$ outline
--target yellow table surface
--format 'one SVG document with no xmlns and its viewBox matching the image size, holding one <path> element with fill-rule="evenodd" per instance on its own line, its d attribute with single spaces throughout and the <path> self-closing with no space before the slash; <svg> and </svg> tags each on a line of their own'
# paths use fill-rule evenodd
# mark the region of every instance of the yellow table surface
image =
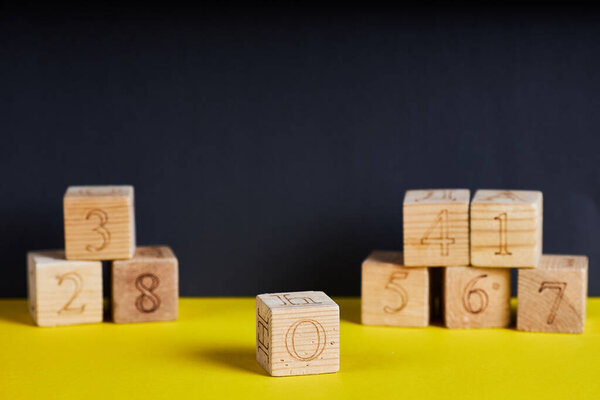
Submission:
<svg viewBox="0 0 600 400">
<path fill-rule="evenodd" d="M 341 371 L 335 374 L 275 378 L 267 375 L 255 360 L 255 300 L 248 298 L 195 299 L 185 298 L 180 301 L 180 318 L 178 322 L 117 325 L 110 323 L 51 328 L 36 328 L 28 314 L 25 300 L 0 300 L 0 399 L 40 398 L 115 399 L 237 398 L 256 399 L 380 398 L 417 399 L 431 398 L 492 399 L 561 399 L 600 398 L 600 299 L 589 299 L 585 333 L 581 335 L 525 333 L 510 329 L 470 330 L 451 330 L 436 326 L 422 329 L 360 326 L 360 300 L 355 298 L 336 299 L 341 306 Z"/>
</svg>

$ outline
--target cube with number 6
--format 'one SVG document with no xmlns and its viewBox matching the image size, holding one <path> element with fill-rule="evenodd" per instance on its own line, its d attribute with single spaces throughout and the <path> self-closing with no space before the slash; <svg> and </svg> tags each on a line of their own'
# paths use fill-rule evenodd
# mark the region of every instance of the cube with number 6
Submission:
<svg viewBox="0 0 600 400">
<path fill-rule="evenodd" d="M 403 204 L 404 266 L 420 266 L 425 267 L 432 266 L 469 265 L 469 208 L 470 192 L 466 189 L 438 189 L 436 190 L 410 190 L 406 192 Z"/>
<path fill-rule="evenodd" d="M 518 294 L 517 329 L 522 331 L 578 333 L 583 332 L 586 318 L 586 304 L 588 280 L 588 259 L 584 256 L 556 255 L 542 255 L 538 268 L 518 270 Z"/>
<path fill-rule="evenodd" d="M 403 266 L 403 252 L 387 251 L 373 251 L 362 265 L 361 319 L 364 325 L 378 325 L 408 327 L 428 327 L 430 316 L 430 276 L 428 268 L 407 268 Z"/>
<path fill-rule="evenodd" d="M 497 268 L 477 268 L 465 266 L 444 268 L 443 291 L 443 309 L 445 324 L 448 328 L 496 328 L 505 327 L 510 324 L 510 270 Z"/>
<path fill-rule="evenodd" d="M 178 298 L 179 294 L 178 275 L 178 261 L 170 248 L 166 246 L 148 246 L 146 247 L 137 247 L 134 257 L 130 260 L 118 260 L 112 262 L 112 308 L 113 322 L 120 323 L 159 321 L 167 321 L 176 320 L 178 315 Z"/>
</svg>

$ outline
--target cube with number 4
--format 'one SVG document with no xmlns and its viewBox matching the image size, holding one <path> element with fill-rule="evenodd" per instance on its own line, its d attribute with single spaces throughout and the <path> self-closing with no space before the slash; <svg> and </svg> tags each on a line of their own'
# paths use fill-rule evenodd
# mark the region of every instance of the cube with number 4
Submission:
<svg viewBox="0 0 600 400">
<path fill-rule="evenodd" d="M 578 333 L 583 332 L 586 318 L 586 304 L 588 280 L 588 259 L 584 256 L 556 255 L 542 255 L 538 268 L 518 270 L 518 294 L 517 329 L 522 331 Z"/>
<path fill-rule="evenodd" d="M 445 323 L 448 328 L 488 328 L 505 327 L 510 324 L 510 269 L 485 268 L 487 269 L 462 266 L 444 268 L 443 291 L 443 310 Z"/>
<path fill-rule="evenodd" d="M 27 256 L 28 270 L 28 283 L 29 305 L 30 312 L 36 324 L 40 326 L 50 326 L 79 324 L 101 322 L 103 318 L 102 273 L 101 261 L 66 261 L 64 251 L 60 250 L 30 251 Z"/>
<path fill-rule="evenodd" d="M 131 258 L 135 249 L 134 190 L 132 186 L 74 186 L 68 188 L 64 197 L 64 225 L 66 258 L 70 260 L 104 260 L 127 259 Z"/>
<path fill-rule="evenodd" d="M 147 246 L 137 248 L 134 257 L 130 260 L 118 260 L 112 262 L 112 308 L 113 322 L 120 323 L 160 321 L 167 321 L 176 320 L 178 315 L 178 261 L 170 248 L 166 246 Z"/>
<path fill-rule="evenodd" d="M 385 251 L 373 251 L 362 265 L 362 286 L 361 309 L 362 323 L 366 325 L 378 325 L 408 327 L 425 327 L 429 324 L 430 312 L 430 277 L 428 268 L 407 268 L 403 266 L 403 252 Z"/>
<path fill-rule="evenodd" d="M 470 192 L 466 189 L 440 189 L 438 190 L 410 190 L 406 192 L 403 205 L 404 259 L 404 266 L 434 266 L 469 265 L 469 208 Z"/>
</svg>

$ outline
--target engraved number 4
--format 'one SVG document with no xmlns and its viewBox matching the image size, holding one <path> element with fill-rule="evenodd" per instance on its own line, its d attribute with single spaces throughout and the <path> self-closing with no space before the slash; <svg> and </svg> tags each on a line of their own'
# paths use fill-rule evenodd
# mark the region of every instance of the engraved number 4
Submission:
<svg viewBox="0 0 600 400">
<path fill-rule="evenodd" d="M 449 237 L 449 231 L 448 210 L 444 209 L 438 215 L 436 219 L 426 232 L 421 240 L 421 244 L 425 245 L 436 244 L 440 245 L 441 256 L 449 256 L 449 246 L 455 243 L 455 239 Z M 439 236 L 435 237 L 431 237 L 431 233 L 439 226 Z"/>
</svg>

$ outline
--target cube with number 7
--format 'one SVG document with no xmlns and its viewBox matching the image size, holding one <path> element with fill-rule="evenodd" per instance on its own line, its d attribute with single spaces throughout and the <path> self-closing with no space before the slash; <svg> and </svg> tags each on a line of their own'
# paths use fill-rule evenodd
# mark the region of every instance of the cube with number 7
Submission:
<svg viewBox="0 0 600 400">
<path fill-rule="evenodd" d="M 520 269 L 518 275 L 518 296 L 517 329 L 521 331 L 579 333 L 583 332 L 586 318 L 586 304 L 588 280 L 588 259 L 584 256 L 556 255 L 543 255 L 537 268 L 531 269 Z"/>
<path fill-rule="evenodd" d="M 430 276 L 428 268 L 407 268 L 403 266 L 403 252 L 387 251 L 373 251 L 362 265 L 362 280 L 361 315 L 362 323 L 366 325 L 374 325 L 408 327 L 425 327 L 429 324 L 430 314 Z"/>
<path fill-rule="evenodd" d="M 436 190 L 410 190 L 406 192 L 403 204 L 404 266 L 436 266 L 469 265 L 469 208 L 470 192 L 466 189 L 438 189 Z"/>
</svg>

